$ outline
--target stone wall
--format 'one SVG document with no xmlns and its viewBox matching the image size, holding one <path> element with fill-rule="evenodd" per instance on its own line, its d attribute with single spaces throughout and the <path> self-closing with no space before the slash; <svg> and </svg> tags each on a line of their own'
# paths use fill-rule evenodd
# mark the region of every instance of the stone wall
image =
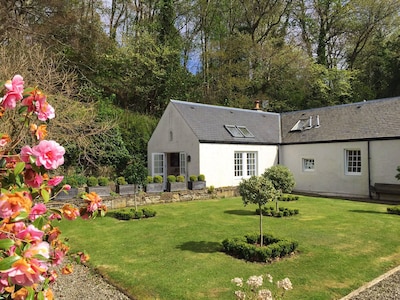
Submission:
<svg viewBox="0 0 400 300">
<path fill-rule="evenodd" d="M 218 198 L 226 198 L 239 196 L 237 187 L 224 187 L 220 188 L 215 188 L 213 192 L 209 193 L 207 189 L 201 190 L 189 190 L 174 192 L 151 193 L 139 192 L 134 198 L 134 195 L 113 195 L 109 197 L 102 197 L 104 205 L 106 205 L 108 209 L 115 209 L 135 206 L 135 201 L 138 206 L 166 203 L 200 200 Z M 74 204 L 79 207 L 83 205 L 83 200 L 78 198 L 74 198 L 72 199 L 60 201 L 53 200 L 48 203 L 48 207 L 60 207 L 66 203 Z"/>
</svg>

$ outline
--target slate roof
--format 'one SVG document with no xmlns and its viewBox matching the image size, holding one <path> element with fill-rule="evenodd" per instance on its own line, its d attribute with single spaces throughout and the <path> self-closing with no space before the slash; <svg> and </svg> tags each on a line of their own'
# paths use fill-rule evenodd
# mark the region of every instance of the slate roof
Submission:
<svg viewBox="0 0 400 300">
<path fill-rule="evenodd" d="M 261 111 L 234 108 L 173 100 L 169 103 L 172 104 L 181 115 L 191 129 L 198 138 L 200 142 L 240 144 L 278 144 L 280 141 L 280 115 L 276 113 L 265 112 Z M 255 136 L 253 137 L 234 137 L 225 129 L 224 125 L 229 125 L 246 126 L 249 131 Z"/>
<path fill-rule="evenodd" d="M 323 142 L 340 141 L 363 140 L 383 139 L 400 138 L 400 97 L 394 97 L 349 104 L 327 107 L 306 110 L 286 113 L 281 113 L 282 144 Z M 301 119 L 308 119 L 311 115 L 313 128 L 297 131 L 291 131 L 294 125 Z M 315 128 L 317 116 L 319 116 L 319 127 Z"/>
</svg>

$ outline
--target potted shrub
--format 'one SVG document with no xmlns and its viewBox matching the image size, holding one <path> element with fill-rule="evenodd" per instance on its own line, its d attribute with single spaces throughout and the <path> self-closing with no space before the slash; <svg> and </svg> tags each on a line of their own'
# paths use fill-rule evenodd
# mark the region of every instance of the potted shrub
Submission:
<svg viewBox="0 0 400 300">
<path fill-rule="evenodd" d="M 95 192 L 96 193 L 101 197 L 109 197 L 111 193 L 111 189 L 108 185 L 109 181 L 108 178 L 101 176 L 100 177 L 90 176 L 87 180 L 87 185 L 86 189 L 85 189 L 87 193 Z"/>
<path fill-rule="evenodd" d="M 189 189 L 194 190 L 198 190 L 205 189 L 206 187 L 206 185 L 205 176 L 202 174 L 198 175 L 191 175 L 189 178 L 190 180 L 188 184 L 189 185 Z"/>
<path fill-rule="evenodd" d="M 147 176 L 146 192 L 148 193 L 157 192 L 162 192 L 164 191 L 163 186 L 163 177 L 159 175 L 157 175 L 153 177 L 151 176 Z"/>
<path fill-rule="evenodd" d="M 125 178 L 126 177 L 121 176 L 119 177 L 117 177 L 115 181 L 116 183 L 116 193 L 120 194 L 121 195 L 130 195 L 135 193 L 135 189 L 133 184 L 128 184 L 128 183 Z"/>
<path fill-rule="evenodd" d="M 167 189 L 169 192 L 186 190 L 187 189 L 185 181 L 185 177 L 182 175 L 177 176 L 171 175 L 170 174 L 167 178 Z"/>
</svg>

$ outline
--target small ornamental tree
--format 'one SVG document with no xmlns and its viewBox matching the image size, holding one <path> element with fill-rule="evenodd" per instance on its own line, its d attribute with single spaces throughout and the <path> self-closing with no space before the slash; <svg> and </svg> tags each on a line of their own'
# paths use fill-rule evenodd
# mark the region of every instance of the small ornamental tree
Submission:
<svg viewBox="0 0 400 300">
<path fill-rule="evenodd" d="M 239 185 L 239 192 L 242 198 L 243 202 L 245 206 L 250 203 L 258 205 L 260 214 L 259 222 L 260 232 L 260 245 L 262 248 L 263 244 L 262 217 L 262 208 L 267 202 L 272 201 L 277 197 L 278 193 L 270 180 L 263 176 L 253 176 L 248 179 L 244 179 Z"/>
<path fill-rule="evenodd" d="M 148 176 L 148 171 L 143 161 L 140 157 L 134 157 L 134 158 L 126 168 L 123 173 L 124 176 L 129 184 L 133 184 L 134 186 L 134 201 L 135 209 L 137 210 L 136 194 L 137 190 L 137 186 L 145 184 Z"/>
<path fill-rule="evenodd" d="M 267 169 L 261 176 L 265 177 L 271 181 L 274 186 L 276 190 L 280 191 L 282 193 L 291 193 L 295 185 L 295 182 L 294 177 L 291 171 L 286 166 L 280 165 L 276 165 Z"/>
<path fill-rule="evenodd" d="M 278 192 L 279 196 L 283 193 L 291 193 L 295 185 L 295 182 L 294 177 L 292 173 L 286 166 L 280 165 L 275 165 L 265 170 L 265 172 L 261 176 L 265 177 L 270 180 L 275 188 Z M 276 199 L 276 211 L 278 211 L 278 196 Z"/>
</svg>

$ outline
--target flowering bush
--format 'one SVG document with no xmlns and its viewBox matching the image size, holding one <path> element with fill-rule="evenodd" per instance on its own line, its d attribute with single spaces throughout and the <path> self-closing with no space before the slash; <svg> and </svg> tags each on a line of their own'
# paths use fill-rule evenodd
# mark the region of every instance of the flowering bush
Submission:
<svg viewBox="0 0 400 300">
<path fill-rule="evenodd" d="M 51 172 L 64 163 L 65 149 L 55 141 L 44 139 L 47 134 L 45 122 L 55 117 L 55 110 L 47 101 L 46 95 L 36 88 L 30 88 L 24 89 L 24 82 L 22 76 L 16 74 L 13 79 L 4 83 L 4 88 L 0 100 L 0 117 L 4 118 L 5 114 L 11 110 L 15 110 L 21 118 L 15 118 L 15 128 L 10 129 L 10 133 L 0 133 L 0 293 L 0 299 L 54 299 L 50 286 L 56 279 L 58 275 L 55 267 L 61 265 L 68 252 L 68 247 L 59 239 L 60 231 L 57 227 L 53 226 L 54 220 L 59 220 L 63 217 L 70 221 L 80 216 L 84 218 L 96 217 L 99 213 L 104 216 L 106 209 L 99 196 L 94 193 L 84 195 L 84 205 L 80 209 L 70 204 L 66 204 L 60 209 L 48 209 L 46 204 L 52 197 L 52 190 L 62 182 L 64 176 L 53 176 Z M 20 142 L 25 132 L 24 128 L 28 130 L 36 142 L 32 147 L 28 145 L 20 147 Z M 73 269 L 67 265 L 60 271 L 64 274 L 70 273 Z M 76 255 L 82 261 L 89 259 L 87 255 L 81 252 Z M 70 189 L 70 185 L 64 185 L 58 192 L 66 192 Z"/>
<path fill-rule="evenodd" d="M 283 299 L 285 292 L 289 290 L 293 289 L 292 284 L 289 278 L 286 278 L 276 282 L 276 290 L 274 294 L 270 289 L 262 288 L 264 280 L 264 276 L 256 276 L 250 276 L 245 283 L 242 278 L 236 277 L 230 281 L 242 289 L 236 290 L 235 293 L 236 299 L 240 299 L 242 300 L 247 299 L 268 300 L 272 300 Z M 273 284 L 273 278 L 269 273 L 265 277 L 266 277 L 267 281 Z"/>
</svg>

